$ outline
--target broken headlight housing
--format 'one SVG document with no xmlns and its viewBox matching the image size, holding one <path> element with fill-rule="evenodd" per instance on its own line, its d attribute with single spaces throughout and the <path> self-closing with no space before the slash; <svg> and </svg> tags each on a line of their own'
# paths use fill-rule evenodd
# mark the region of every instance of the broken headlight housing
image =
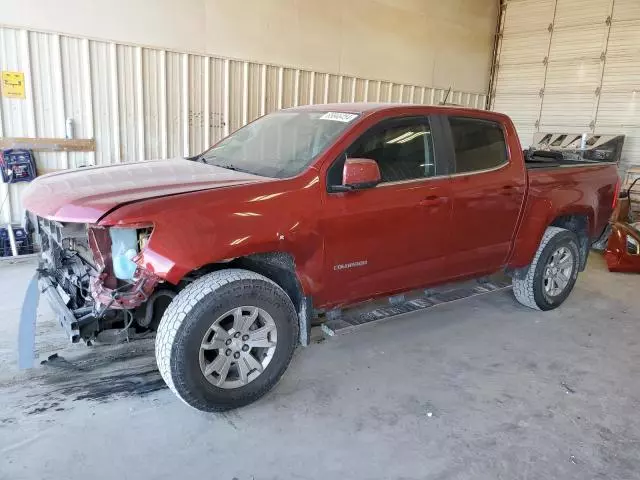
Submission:
<svg viewBox="0 0 640 480">
<path fill-rule="evenodd" d="M 109 229 L 109 234 L 111 241 L 111 247 L 112 265 L 114 276 L 121 280 L 132 280 L 138 267 L 134 259 L 146 246 L 150 237 L 152 228 L 145 226 L 140 228 L 127 228 L 113 227 Z"/>
</svg>

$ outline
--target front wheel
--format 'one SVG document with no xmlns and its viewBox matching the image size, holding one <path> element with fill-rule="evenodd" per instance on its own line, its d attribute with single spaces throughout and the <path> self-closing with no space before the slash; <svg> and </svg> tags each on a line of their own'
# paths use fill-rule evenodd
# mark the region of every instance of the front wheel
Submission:
<svg viewBox="0 0 640 480">
<path fill-rule="evenodd" d="M 532 262 L 527 269 L 515 273 L 512 280 L 514 295 L 520 303 L 531 308 L 542 310 L 551 310 L 563 303 L 572 290 L 576 282 L 580 263 L 580 257 L 578 239 L 574 233 L 568 230 L 557 227 L 548 227 L 544 235 Z"/>
<path fill-rule="evenodd" d="M 263 395 L 275 385 L 288 366 L 295 348 L 298 335 L 297 315 L 292 302 L 282 288 L 264 276 L 246 270 L 229 269 L 217 271 L 202 277 L 181 291 L 167 308 L 160 323 L 156 340 L 156 360 L 162 377 L 174 393 L 187 404 L 201 411 L 224 411 L 251 403 Z"/>
</svg>

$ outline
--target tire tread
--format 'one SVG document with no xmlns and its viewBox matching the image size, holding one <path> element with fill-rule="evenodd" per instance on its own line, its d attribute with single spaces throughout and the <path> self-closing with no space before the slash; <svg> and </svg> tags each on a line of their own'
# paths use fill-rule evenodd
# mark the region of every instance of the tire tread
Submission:
<svg viewBox="0 0 640 480">
<path fill-rule="evenodd" d="M 541 310 L 535 301 L 534 292 L 534 278 L 538 263 L 545 247 L 555 236 L 566 231 L 566 229 L 551 226 L 547 228 L 542 238 L 533 260 L 528 268 L 527 274 L 522 278 L 512 277 L 512 283 L 513 293 L 519 303 L 532 309 Z"/>
<path fill-rule="evenodd" d="M 292 316 L 296 314 L 294 306 L 284 290 L 270 279 L 252 271 L 240 269 L 223 269 L 204 275 L 183 289 L 170 303 L 161 320 L 158 329 L 155 344 L 155 353 L 157 365 L 163 379 L 172 392 L 186 404 L 194 408 L 205 411 L 223 411 L 232 408 L 226 405 L 218 406 L 204 403 L 199 400 L 184 393 L 184 389 L 177 387 L 182 385 L 182 378 L 175 377 L 176 373 L 181 368 L 176 368 L 176 363 L 184 360 L 173 355 L 177 335 L 190 311 L 202 300 L 208 295 L 217 291 L 225 285 L 236 283 L 242 288 L 265 282 L 271 287 L 279 291 L 288 301 Z M 253 392 L 239 403 L 247 403 L 260 397 L 273 386 L 269 384 L 257 392 Z M 296 339 L 298 326 L 294 321 L 294 334 Z M 293 348 L 286 361 L 287 366 L 293 354 Z"/>
</svg>

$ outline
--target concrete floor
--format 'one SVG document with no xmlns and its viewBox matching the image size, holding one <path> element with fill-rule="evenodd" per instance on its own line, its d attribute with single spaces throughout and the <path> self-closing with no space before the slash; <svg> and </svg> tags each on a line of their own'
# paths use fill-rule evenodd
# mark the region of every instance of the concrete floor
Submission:
<svg viewBox="0 0 640 480">
<path fill-rule="evenodd" d="M 152 340 L 114 347 L 68 346 L 46 307 L 40 311 L 38 346 L 41 360 L 56 351 L 61 357 L 26 373 L 17 371 L 14 364 L 17 323 L 22 294 L 34 265 L 0 266 L 0 479 L 145 479 L 203 478 L 220 480 L 345 478 L 350 479 L 638 479 L 640 458 L 640 276 L 607 273 L 602 258 L 595 254 L 566 304 L 553 312 L 541 313 L 519 306 L 507 290 L 409 314 L 298 350 L 290 368 L 278 386 L 260 402 L 225 415 L 202 414 L 185 407 L 162 385 L 152 357 Z"/>
</svg>

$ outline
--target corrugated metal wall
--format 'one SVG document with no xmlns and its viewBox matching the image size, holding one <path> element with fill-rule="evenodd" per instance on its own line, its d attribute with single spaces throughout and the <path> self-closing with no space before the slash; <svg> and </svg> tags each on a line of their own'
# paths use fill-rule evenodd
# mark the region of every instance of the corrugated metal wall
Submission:
<svg viewBox="0 0 640 480">
<path fill-rule="evenodd" d="M 620 170 L 624 172 L 630 167 L 640 165 L 640 0 L 503 0 L 496 73 L 492 95 L 492 109 L 509 114 L 516 124 L 523 146 L 531 145 L 534 132 L 548 132 L 622 134 L 626 135 Z"/>
<path fill-rule="evenodd" d="M 311 103 L 367 101 L 402 102 L 436 104 L 444 98 L 446 90 L 419 85 L 405 85 L 379 80 L 356 78 L 341 75 L 107 42 L 54 34 L 0 27 L 0 70 L 25 72 L 26 100 L 3 98 L 0 104 L 0 137 L 65 137 L 65 120 L 72 117 L 75 127 L 75 138 L 96 138 L 96 153 L 37 153 L 38 171 L 44 172 L 89 165 L 102 165 L 146 159 L 182 157 L 195 154 L 253 119 L 277 109 Z M 20 221 L 22 214 L 20 194 L 25 184 L 10 185 L 10 195 L 2 207 L 2 221 Z M 452 91 L 447 101 L 478 108 L 485 108 L 485 94 Z M 7 185 L 1 184 L 0 201 L 5 198 Z"/>
</svg>

